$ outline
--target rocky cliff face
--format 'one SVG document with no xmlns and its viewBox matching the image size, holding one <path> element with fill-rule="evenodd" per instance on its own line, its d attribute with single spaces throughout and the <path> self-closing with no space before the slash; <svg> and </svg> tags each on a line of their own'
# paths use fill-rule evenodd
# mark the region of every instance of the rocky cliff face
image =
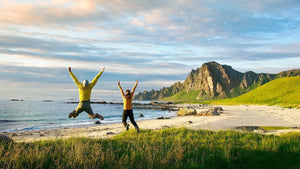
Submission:
<svg viewBox="0 0 300 169">
<path fill-rule="evenodd" d="M 183 84 L 180 82 L 176 82 L 176 83 L 169 87 L 163 87 L 162 89 L 158 90 L 154 90 L 141 92 L 135 95 L 134 98 L 136 100 L 156 100 L 160 99 L 164 97 L 168 97 L 173 95 L 179 92 L 184 89 Z"/>
<path fill-rule="evenodd" d="M 154 91 L 154 90 L 149 91 L 151 92 L 145 91 L 137 94 L 134 99 L 141 100 L 155 100 L 171 96 L 183 90 L 188 91 L 200 91 L 196 99 L 204 99 L 223 98 L 234 97 L 242 94 L 254 88 L 264 84 L 276 78 L 288 76 L 293 76 L 300 75 L 300 70 L 294 70 L 290 71 L 282 72 L 278 74 L 267 74 L 265 73 L 257 74 L 251 71 L 244 73 L 239 72 L 235 70 L 230 66 L 225 65 L 221 65 L 216 62 L 207 62 L 209 63 L 204 63 L 201 67 L 191 71 L 186 80 L 182 83 L 178 82 L 173 85 L 169 87 L 164 87 L 163 89 Z"/>
</svg>

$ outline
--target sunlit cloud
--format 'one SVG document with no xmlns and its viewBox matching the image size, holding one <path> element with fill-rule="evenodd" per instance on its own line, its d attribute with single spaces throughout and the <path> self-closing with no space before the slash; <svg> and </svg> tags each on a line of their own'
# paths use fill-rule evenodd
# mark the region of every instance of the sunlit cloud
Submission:
<svg viewBox="0 0 300 169">
<path fill-rule="evenodd" d="M 285 70 L 299 68 L 300 62 L 300 42 L 299 38 L 300 34 L 300 1 L 292 0 L 263 1 L 257 0 L 245 1 L 233 0 L 223 1 L 189 0 L 144 1 L 136 0 L 121 1 L 117 0 L 58 0 L 36 1 L 31 0 L 21 1 L 13 0 L 9 1 L 0 0 L 0 74 L 2 79 L 17 83 L 22 87 L 22 82 L 39 84 L 56 83 L 61 89 L 66 87 L 58 85 L 71 83 L 67 70 L 70 65 L 80 78 L 86 77 L 91 78 L 103 67 L 107 67 L 102 80 L 104 89 L 98 88 L 96 89 L 110 91 L 110 87 L 118 80 L 130 83 L 141 79 L 141 89 L 149 90 L 153 88 L 157 89 L 163 86 L 167 86 L 176 81 L 183 81 L 191 70 L 200 67 L 203 63 L 214 60 L 222 64 L 230 65 L 240 71 L 277 72 Z"/>
</svg>

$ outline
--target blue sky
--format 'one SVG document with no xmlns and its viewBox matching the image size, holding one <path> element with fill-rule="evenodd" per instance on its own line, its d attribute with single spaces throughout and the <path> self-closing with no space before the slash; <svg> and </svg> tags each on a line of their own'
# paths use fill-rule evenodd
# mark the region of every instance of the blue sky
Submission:
<svg viewBox="0 0 300 169">
<path fill-rule="evenodd" d="M 205 62 L 216 61 L 221 64 L 226 64 L 241 72 L 250 71 L 269 73 L 277 73 L 281 71 L 300 68 L 300 0 L 294 0 L 198 0 L 175 0 L 153 1 L 128 0 L 124 1 L 116 0 L 56 0 L 40 1 L 0 0 L 0 98 L 9 99 L 13 98 L 54 99 L 78 99 L 77 89 L 68 73 L 67 69 L 70 65 L 74 73 L 80 80 L 87 79 L 91 80 L 102 68 L 106 67 L 105 71 L 95 87 L 92 96 L 93 100 L 119 99 L 120 95 L 116 84 L 119 79 L 124 88 L 131 88 L 136 80 L 140 81 L 137 91 L 156 89 L 171 85 L 175 82 L 184 80 L 192 69 L 199 67 Z"/>
</svg>

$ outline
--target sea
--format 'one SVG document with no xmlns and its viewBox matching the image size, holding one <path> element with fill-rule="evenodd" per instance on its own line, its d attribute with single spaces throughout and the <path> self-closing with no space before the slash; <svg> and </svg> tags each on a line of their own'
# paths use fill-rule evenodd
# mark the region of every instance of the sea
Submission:
<svg viewBox="0 0 300 169">
<path fill-rule="evenodd" d="M 68 118 L 69 113 L 76 109 L 77 104 L 71 104 L 66 101 L 40 100 L 20 100 L 16 101 L 6 100 L 0 100 L 0 133 L 19 132 L 30 130 L 50 129 L 65 128 L 78 127 L 96 125 L 110 124 L 115 123 L 122 123 L 123 104 L 91 104 L 94 113 L 100 113 L 104 118 L 104 120 L 97 119 L 91 119 L 86 112 L 82 112 L 78 117 L 74 118 Z M 146 120 L 153 119 L 163 116 L 164 117 L 172 117 L 176 115 L 176 112 L 172 111 L 155 109 L 149 109 L 137 108 L 133 107 L 134 117 L 137 122 L 142 120 Z M 135 102 L 138 103 L 150 103 L 145 101 Z M 102 124 L 95 124 L 98 120 Z M 140 113 L 144 115 L 143 117 L 140 117 Z M 126 121 L 130 122 L 129 117 Z"/>
</svg>

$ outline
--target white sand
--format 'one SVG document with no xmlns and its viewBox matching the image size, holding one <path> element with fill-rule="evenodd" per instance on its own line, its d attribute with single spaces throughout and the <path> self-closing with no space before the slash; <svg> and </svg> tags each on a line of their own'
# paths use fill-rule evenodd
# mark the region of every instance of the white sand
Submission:
<svg viewBox="0 0 300 169">
<path fill-rule="evenodd" d="M 153 120 L 137 121 L 140 129 L 159 129 L 171 127 L 186 127 L 192 129 L 198 129 L 221 130 L 232 129 L 239 126 L 273 126 L 292 127 L 296 127 L 296 129 L 288 130 L 279 130 L 276 132 L 272 132 L 272 134 L 279 134 L 287 132 L 300 132 L 300 109 L 285 109 L 274 106 L 260 106 L 252 105 L 250 106 L 242 105 L 240 106 L 221 106 L 225 111 L 219 116 L 186 116 L 174 117 L 170 119 L 157 119 Z M 22 141 L 28 142 L 49 139 L 60 139 L 72 137 L 108 138 L 126 131 L 121 122 L 116 124 L 102 124 L 86 127 L 45 130 L 40 130 L 28 131 L 20 133 L 7 133 L 7 135 L 17 142 Z M 207 108 L 197 109 L 197 111 L 202 111 Z M 131 129 L 135 128 L 130 124 Z"/>
</svg>

